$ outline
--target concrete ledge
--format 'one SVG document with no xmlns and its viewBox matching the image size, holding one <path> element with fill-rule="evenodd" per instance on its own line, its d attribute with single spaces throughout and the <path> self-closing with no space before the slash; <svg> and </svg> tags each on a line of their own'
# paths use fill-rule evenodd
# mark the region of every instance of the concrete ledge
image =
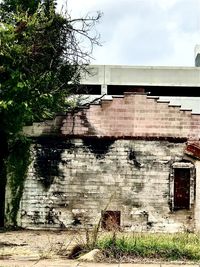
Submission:
<svg viewBox="0 0 200 267">
<path fill-rule="evenodd" d="M 82 78 L 81 84 L 107 85 L 127 85 L 156 86 L 166 86 L 199 87 L 200 85 L 200 68 L 194 67 L 161 67 L 143 66 L 107 65 L 89 65 L 90 74 L 85 74 Z"/>
</svg>

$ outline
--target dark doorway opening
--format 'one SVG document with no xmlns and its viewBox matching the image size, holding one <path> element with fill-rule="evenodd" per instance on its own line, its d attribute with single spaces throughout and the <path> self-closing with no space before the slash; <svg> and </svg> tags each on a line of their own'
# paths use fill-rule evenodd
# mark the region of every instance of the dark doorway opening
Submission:
<svg viewBox="0 0 200 267">
<path fill-rule="evenodd" d="M 190 207 L 190 169 L 188 168 L 175 168 L 174 171 L 174 210 L 187 209 L 191 208 Z"/>
<path fill-rule="evenodd" d="M 115 230 L 119 230 L 120 228 L 120 218 L 121 216 L 120 211 L 102 211 L 102 228 L 105 230 L 110 231 Z"/>
</svg>

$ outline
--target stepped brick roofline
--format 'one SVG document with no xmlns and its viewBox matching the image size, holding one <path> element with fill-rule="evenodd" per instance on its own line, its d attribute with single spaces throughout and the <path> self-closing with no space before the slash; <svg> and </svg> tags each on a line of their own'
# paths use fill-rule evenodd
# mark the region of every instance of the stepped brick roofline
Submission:
<svg viewBox="0 0 200 267">
<path fill-rule="evenodd" d="M 170 138 L 175 139 L 196 140 L 196 141 L 200 140 L 200 114 L 191 114 L 191 110 L 184 110 L 180 109 L 180 106 L 169 106 L 167 102 L 158 102 L 156 98 L 147 96 L 146 94 L 136 93 L 124 93 L 124 97 L 115 97 L 111 100 L 103 100 L 98 104 L 93 104 L 86 108 L 81 109 L 76 112 L 67 113 L 65 117 L 62 121 L 62 125 L 60 129 L 60 135 L 76 137 L 97 137 L 122 138 L 168 139 Z"/>
</svg>

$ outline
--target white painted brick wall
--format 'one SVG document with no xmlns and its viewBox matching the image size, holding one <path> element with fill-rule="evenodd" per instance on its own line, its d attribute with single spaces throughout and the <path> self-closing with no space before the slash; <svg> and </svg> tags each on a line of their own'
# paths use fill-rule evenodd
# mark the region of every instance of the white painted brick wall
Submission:
<svg viewBox="0 0 200 267">
<path fill-rule="evenodd" d="M 43 185 L 37 172 L 35 165 L 37 154 L 35 149 L 33 157 L 34 159 L 29 168 L 28 176 L 26 180 L 20 210 L 19 223 L 22 227 L 29 228 L 58 228 L 62 227 L 69 228 L 82 228 L 89 227 L 98 221 L 101 211 L 108 205 L 108 210 L 117 210 L 121 211 L 121 227 L 126 230 L 143 231 L 172 232 L 181 231 L 187 229 L 192 230 L 194 227 L 194 210 L 186 211 L 171 212 L 169 205 L 169 175 L 171 165 L 176 161 L 180 161 L 183 157 L 184 143 L 172 143 L 165 141 L 121 140 L 116 141 L 111 144 L 106 154 L 100 157 L 89 149 L 88 144 L 79 139 L 68 140 L 74 146 L 73 149 L 63 149 L 58 169 L 62 173 L 62 177 L 58 175 L 53 177 L 53 181 L 48 189 Z M 135 152 L 135 160 L 140 164 L 140 168 L 132 161 L 128 157 L 130 148 Z M 200 221 L 200 208 L 195 207 L 196 216 L 195 219 Z M 197 183 L 198 196 L 200 196 L 200 185 Z M 200 165 L 196 165 L 197 171 L 200 176 Z M 78 218 L 80 224 L 76 224 L 75 218 Z M 52 220 L 48 221 L 50 213 Z M 143 215 L 148 213 L 148 217 Z"/>
</svg>

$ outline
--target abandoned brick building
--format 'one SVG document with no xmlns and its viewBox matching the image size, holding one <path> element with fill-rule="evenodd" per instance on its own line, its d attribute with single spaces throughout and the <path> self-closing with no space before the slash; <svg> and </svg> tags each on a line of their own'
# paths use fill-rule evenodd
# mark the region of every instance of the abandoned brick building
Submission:
<svg viewBox="0 0 200 267">
<path fill-rule="evenodd" d="M 90 92 L 90 105 L 85 104 L 80 108 L 66 114 L 57 116 L 54 120 L 41 123 L 36 123 L 30 127 L 25 127 L 25 131 L 32 139 L 32 160 L 29 167 L 20 204 L 17 220 L 19 226 L 27 228 L 40 229 L 75 229 L 91 227 L 102 217 L 102 228 L 108 229 L 115 227 L 125 230 L 140 231 L 169 232 L 184 231 L 200 231 L 200 93 L 199 89 L 200 81 L 200 71 L 198 67 L 178 68 L 164 67 L 92 66 L 93 75 L 83 78 L 82 83 Z M 6 206 L 10 201 L 10 196 L 7 192 L 6 199 Z M 104 94 L 101 99 L 95 99 Z"/>
</svg>

